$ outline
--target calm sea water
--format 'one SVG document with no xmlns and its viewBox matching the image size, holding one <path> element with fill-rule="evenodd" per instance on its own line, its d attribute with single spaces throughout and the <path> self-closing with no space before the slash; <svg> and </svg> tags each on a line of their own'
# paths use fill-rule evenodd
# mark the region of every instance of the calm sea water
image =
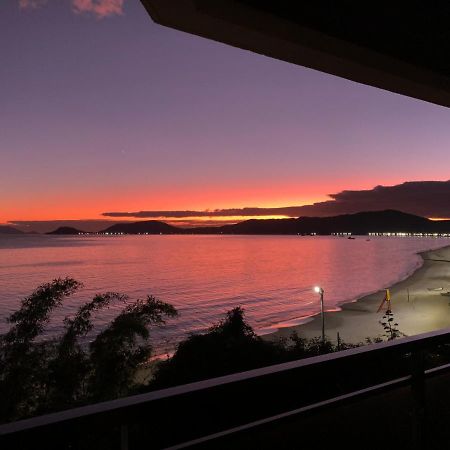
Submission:
<svg viewBox="0 0 450 450">
<path fill-rule="evenodd" d="M 319 297 L 311 291 L 314 285 L 321 285 L 325 291 L 325 305 L 328 310 L 337 309 L 339 304 L 388 286 L 412 273 L 423 262 L 416 253 L 450 244 L 450 240 L 427 238 L 373 238 L 368 242 L 365 237 L 358 237 L 354 240 L 336 237 L 260 236 L 159 236 L 82 237 L 34 236 L 0 236 L 0 333 L 8 329 L 4 319 L 19 306 L 20 300 L 40 284 L 58 277 L 72 276 L 85 284 L 84 290 L 69 299 L 56 311 L 47 331 L 49 336 L 61 331 L 63 318 L 74 313 L 78 306 L 96 293 L 113 290 L 128 294 L 132 299 L 151 294 L 176 306 L 180 314 L 165 327 L 154 332 L 153 337 L 157 347 L 162 350 L 168 349 L 189 332 L 201 332 L 223 317 L 226 311 L 238 305 L 245 307 L 250 322 L 259 333 L 271 332 L 281 326 L 291 325 L 319 312 Z M 101 329 L 117 312 L 118 306 L 102 312 L 96 318 L 97 329 Z"/>
</svg>

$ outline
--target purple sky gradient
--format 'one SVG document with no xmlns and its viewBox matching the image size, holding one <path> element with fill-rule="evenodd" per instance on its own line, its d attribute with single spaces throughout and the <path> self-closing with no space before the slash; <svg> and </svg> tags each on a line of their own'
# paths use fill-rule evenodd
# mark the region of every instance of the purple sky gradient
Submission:
<svg viewBox="0 0 450 450">
<path fill-rule="evenodd" d="M 450 110 L 372 88 L 161 27 L 153 23 L 138 1 L 124 1 L 123 14 L 101 19 L 93 15 L 74 13 L 68 0 L 50 0 L 42 8 L 22 10 L 17 0 L 5 0 L 0 3 L 0 206 L 0 221 L 71 219 L 99 219 L 104 211 L 172 210 L 291 206 L 327 200 L 327 194 L 347 189 L 370 189 L 379 184 L 390 185 L 416 180 L 448 180 L 450 165 Z"/>
</svg>

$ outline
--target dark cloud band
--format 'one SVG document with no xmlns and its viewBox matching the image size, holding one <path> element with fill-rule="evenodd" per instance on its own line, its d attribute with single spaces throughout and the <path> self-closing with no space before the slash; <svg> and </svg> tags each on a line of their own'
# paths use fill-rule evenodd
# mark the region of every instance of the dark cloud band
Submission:
<svg viewBox="0 0 450 450">
<path fill-rule="evenodd" d="M 49 221 L 10 221 L 9 224 L 16 226 L 25 231 L 33 230 L 40 232 L 50 231 L 60 226 L 72 226 L 85 231 L 98 231 L 110 225 L 123 221 L 133 221 L 133 219 L 160 219 L 179 226 L 195 226 L 218 225 L 220 220 L 220 224 L 233 223 L 237 221 L 231 217 L 244 217 L 285 216 L 289 217 L 312 216 L 320 217 L 354 213 L 362 211 L 373 211 L 389 209 L 393 209 L 425 217 L 438 218 L 450 218 L 450 181 L 420 181 L 405 183 L 393 186 L 378 186 L 369 190 L 346 190 L 336 194 L 330 194 L 331 200 L 303 206 L 294 206 L 274 208 L 260 208 L 256 207 L 221 209 L 206 211 L 185 210 L 167 211 L 109 212 L 103 213 L 104 220 L 71 220 Z"/>
<path fill-rule="evenodd" d="M 347 190 L 334 194 L 330 194 L 331 200 L 315 203 L 311 205 L 282 207 L 276 208 L 261 208 L 255 207 L 224 209 L 219 209 L 208 211 L 179 210 L 175 211 L 103 212 L 104 217 L 125 218 L 184 218 L 195 217 L 268 216 L 281 215 L 290 217 L 309 216 L 329 216 L 342 214 L 355 213 L 361 211 L 372 211 L 388 209 L 393 209 L 426 217 L 450 217 L 450 181 L 415 181 L 392 186 L 378 186 L 369 190 Z"/>
</svg>

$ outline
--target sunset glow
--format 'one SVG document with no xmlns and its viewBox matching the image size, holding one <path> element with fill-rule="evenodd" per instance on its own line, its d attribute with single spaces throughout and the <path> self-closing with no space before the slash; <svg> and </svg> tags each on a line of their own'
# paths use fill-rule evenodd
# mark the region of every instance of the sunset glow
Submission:
<svg viewBox="0 0 450 450">
<path fill-rule="evenodd" d="M 245 220 L 254 219 L 284 219 L 289 218 L 289 216 L 283 215 L 275 215 L 271 216 L 229 216 L 221 217 L 223 216 L 205 217 L 189 217 L 189 219 L 179 219 L 167 217 L 162 217 L 158 219 L 176 226 L 184 226 L 189 227 L 194 226 L 215 225 L 219 225 L 230 224 L 240 222 Z"/>
<path fill-rule="evenodd" d="M 1 47 L 5 70 L 1 95 L 4 114 L 1 121 L 0 222 L 104 219 L 105 212 L 162 211 L 200 211 L 221 209 L 298 207 L 333 200 L 327 195 L 349 190 L 358 191 L 416 180 L 447 180 L 450 161 L 448 110 L 435 106 L 167 29 L 151 22 L 139 2 L 114 1 L 52 2 L 38 1 L 2 2 L 0 18 L 1 43 L 16 43 Z M 163 217 L 159 219 L 187 224 L 237 221 L 249 218 L 291 217 L 283 213 L 239 214 L 226 217 Z M 440 209 L 429 212 L 435 217 L 447 215 Z M 130 220 L 134 218 L 111 217 L 107 220 Z"/>
</svg>

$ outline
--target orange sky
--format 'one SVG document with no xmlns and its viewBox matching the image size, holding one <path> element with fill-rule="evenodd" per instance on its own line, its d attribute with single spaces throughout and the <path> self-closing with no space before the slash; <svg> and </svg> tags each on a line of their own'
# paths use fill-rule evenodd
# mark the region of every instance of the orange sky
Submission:
<svg viewBox="0 0 450 450">
<path fill-rule="evenodd" d="M 334 181 L 319 186 L 311 184 L 306 185 L 299 183 L 284 183 L 280 180 L 276 185 L 272 180 L 270 185 L 256 186 L 245 183 L 234 186 L 192 186 L 184 188 L 180 186 L 175 186 L 171 188 L 140 188 L 132 187 L 115 191 L 108 189 L 90 192 L 88 188 L 75 191 L 66 190 L 62 192 L 56 189 L 44 194 L 31 192 L 19 198 L 15 196 L 5 200 L 0 211 L 0 223 L 17 220 L 101 219 L 102 212 L 119 211 L 164 210 L 197 210 L 201 211 L 211 209 L 254 207 L 269 207 L 300 206 L 330 199 L 326 193 L 337 192 L 342 189 L 342 184 Z M 368 188 L 373 186 L 365 184 L 361 187 Z"/>
<path fill-rule="evenodd" d="M 391 185 L 414 180 L 447 180 L 450 161 L 449 110 L 441 107 L 391 93 L 161 27 L 151 21 L 140 2 L 127 2 L 120 14 L 92 8 L 73 14 L 70 8 L 55 1 L 41 2 L 43 7 L 20 10 L 17 2 L 0 2 L 0 40 L 7 43 L 2 54 L 1 108 L 4 112 L 0 125 L 0 222 L 69 219 L 98 219 L 103 212 L 153 210 L 198 210 L 249 207 L 279 207 L 304 205 L 328 199 L 327 194 L 348 190 L 371 189 L 378 185 Z"/>
<path fill-rule="evenodd" d="M 273 180 L 268 184 L 255 185 L 250 182 L 242 182 L 233 186 L 221 186 L 213 183 L 210 187 L 192 184 L 185 187 L 178 185 L 158 187 L 133 186 L 132 179 L 129 187 L 124 186 L 119 189 L 89 189 L 89 180 L 86 180 L 86 187 L 78 189 L 65 189 L 64 191 L 53 189 L 46 193 L 38 189 L 34 192 L 19 194 L 7 197 L 3 200 L 0 212 L 0 224 L 12 221 L 102 219 L 102 212 L 121 211 L 125 212 L 147 210 L 195 210 L 200 211 L 229 208 L 301 206 L 329 200 L 328 193 L 335 193 L 348 188 L 343 180 L 338 179 L 319 184 L 281 181 L 277 183 Z M 351 189 L 371 189 L 377 184 L 374 179 L 356 184 L 352 184 Z M 246 217 L 236 217 L 236 221 L 246 219 Z M 200 221 L 209 219 L 199 217 Z M 211 220 L 222 220 L 216 217 Z"/>
</svg>

